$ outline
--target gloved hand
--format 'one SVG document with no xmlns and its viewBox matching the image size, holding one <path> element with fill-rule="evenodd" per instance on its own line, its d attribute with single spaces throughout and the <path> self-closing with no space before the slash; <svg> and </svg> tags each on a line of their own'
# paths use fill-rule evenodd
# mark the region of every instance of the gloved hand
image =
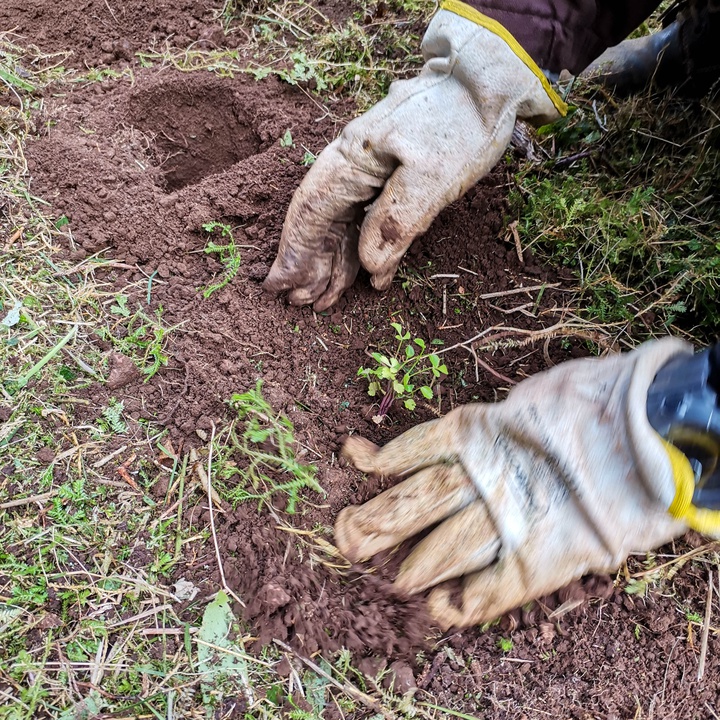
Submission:
<svg viewBox="0 0 720 720">
<path fill-rule="evenodd" d="M 662 440 L 649 424 L 646 413 L 647 391 L 657 371 L 672 357 L 693 351 L 685 342 L 672 338 L 647 343 L 629 354 L 569 361 L 522 382 L 499 404 L 461 406 L 443 418 L 414 427 L 382 448 L 352 435 L 343 452 L 362 472 L 409 478 L 361 506 L 346 507 L 338 516 L 335 528 L 336 545 L 351 562 L 363 561 L 437 523 L 441 524 L 417 544 L 401 568 L 395 584 L 402 593 L 416 593 L 448 579 L 464 576 L 460 607 L 453 604 L 448 588 L 434 588 L 429 597 L 430 610 L 443 629 L 493 620 L 505 612 L 554 591 L 586 573 L 614 571 L 631 551 L 650 550 L 683 533 L 687 526 L 668 512 L 676 497 L 676 477 L 693 472 L 686 457 Z"/>
<path fill-rule="evenodd" d="M 387 98 L 347 125 L 340 136 L 321 153 L 294 195 L 285 220 L 278 255 L 263 287 L 274 294 L 290 289 L 289 302 L 298 305 L 314 303 L 316 312 L 330 307 L 354 281 L 361 263 L 372 275 L 373 286 L 380 290 L 388 289 L 400 261 L 413 239 L 425 230 L 443 208 L 462 195 L 496 164 L 508 145 L 517 117 L 542 124 L 558 118 L 566 108 L 535 64 L 502 26 L 462 3 L 452 0 L 434 17 L 423 40 L 422 50 L 426 63 L 418 77 L 393 83 Z"/>
</svg>

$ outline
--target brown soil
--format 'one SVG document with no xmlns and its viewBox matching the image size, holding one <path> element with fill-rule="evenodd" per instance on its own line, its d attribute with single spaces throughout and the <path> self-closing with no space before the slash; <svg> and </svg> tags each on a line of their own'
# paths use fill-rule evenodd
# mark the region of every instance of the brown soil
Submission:
<svg viewBox="0 0 720 720">
<path fill-rule="evenodd" d="M 316 463 L 327 498 L 314 497 L 283 522 L 303 530 L 330 526 L 341 507 L 367 499 L 383 488 L 337 462 L 338 445 L 349 431 L 381 442 L 460 403 L 501 399 L 509 383 L 480 366 L 462 349 L 444 356 L 451 374 L 443 383 L 440 405 L 421 404 L 413 415 L 396 405 L 380 427 L 371 420 L 377 410 L 356 375 L 369 349 L 393 341 L 389 323 L 397 319 L 415 335 L 453 345 L 495 324 L 535 330 L 557 322 L 563 288 L 545 291 L 535 313 L 502 312 L 534 302 L 535 293 L 480 300 L 480 294 L 563 280 L 554 269 L 537 267 L 528 252 L 520 261 L 513 243 L 505 240 L 507 170 L 502 166 L 441 215 L 424 237 L 414 245 L 398 280 L 386 294 L 375 293 L 364 276 L 336 307 L 321 315 L 265 297 L 260 287 L 274 256 L 286 208 L 306 169 L 300 164 L 306 148 L 317 154 L 339 129 L 311 96 L 276 80 L 221 79 L 209 73 L 146 69 L 134 65 L 134 79 L 89 84 L 55 97 L 49 92 L 38 125 L 49 129 L 27 148 L 35 194 L 51 202 L 54 214 L 70 219 L 68 240 L 60 252 L 79 262 L 96 253 L 116 261 L 97 273 L 111 292 L 130 292 L 129 306 L 152 314 L 162 306 L 164 325 L 179 325 L 168 337 L 169 365 L 145 383 L 104 338 L 92 340 L 108 358 L 111 382 L 91 387 L 87 417 L 94 420 L 111 397 L 121 400 L 135 431 L 149 418 L 168 428 L 174 447 L 205 446 L 210 432 L 233 417 L 225 401 L 263 379 L 265 397 L 292 420 L 306 462 Z M 399 687 L 416 685 L 440 705 L 487 718 L 544 718 L 708 717 L 705 703 L 716 706 L 720 671 L 720 645 L 712 635 L 705 681 L 695 684 L 698 645 L 687 641 L 688 625 L 679 605 L 696 610 L 704 606 L 705 570 L 688 564 L 675 579 L 672 593 L 642 599 L 613 588 L 608 578 L 591 578 L 562 591 L 530 612 L 513 614 L 485 633 L 469 630 L 441 638 L 432 630 L 421 597 L 408 601 L 394 596 L 389 582 L 402 552 L 344 572 L 329 568 L 308 535 L 305 541 L 279 527 L 273 516 L 249 504 L 221 511 L 215 520 L 228 583 L 247 605 L 241 612 L 262 643 L 283 639 L 306 655 L 349 647 L 367 670 L 394 663 Z M 16 27 L 45 50 L 72 50 L 75 64 L 133 63 L 132 53 L 174 34 L 175 44 L 189 43 L 209 31 L 215 44 L 227 43 L 212 15 L 221 3 L 204 0 L 175 3 L 54 3 L 8 1 L 0 10 L 1 24 Z M 485 355 L 480 359 L 496 373 L 518 380 L 584 350 L 580 342 L 553 342 Z M 211 220 L 229 223 L 242 250 L 242 266 L 232 283 L 203 300 L 201 292 L 222 269 L 216 258 L 202 252 L 209 238 L 201 226 Z M 211 543 L 176 573 L 201 586 L 198 608 L 220 584 Z M 207 528 L 207 507 L 200 501 L 186 510 L 187 522 Z M 333 117 L 351 117 L 352 106 L 333 105 Z M 512 637 L 513 649 L 505 655 L 498 647 L 500 637 Z M 548 615 L 564 602 L 573 607 L 559 618 Z M 289 129 L 295 146 L 279 143 Z"/>
</svg>

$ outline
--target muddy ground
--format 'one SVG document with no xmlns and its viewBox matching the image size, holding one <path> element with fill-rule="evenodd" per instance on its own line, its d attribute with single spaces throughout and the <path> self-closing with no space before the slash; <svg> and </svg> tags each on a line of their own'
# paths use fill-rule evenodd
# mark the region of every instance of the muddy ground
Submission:
<svg viewBox="0 0 720 720">
<path fill-rule="evenodd" d="M 503 164 L 442 215 L 413 247 L 393 287 L 383 295 L 373 291 L 365 275 L 327 314 L 294 308 L 263 294 L 260 286 L 274 257 L 286 208 L 307 167 L 301 164 L 307 150 L 318 154 L 355 110 L 350 102 L 325 105 L 305 89 L 273 79 L 221 78 L 209 72 L 184 73 L 164 67 L 144 68 L 133 58 L 136 50 L 161 46 L 169 36 L 176 46 L 236 47 L 241 33 L 224 35 L 215 16 L 221 3 L 206 1 L 126 3 L 7 0 L 0 9 L 0 28 L 12 28 L 47 52 L 71 52 L 65 63 L 76 67 L 132 68 L 132 74 L 47 95 L 36 117 L 39 137 L 26 148 L 34 194 L 50 202 L 54 216 L 69 219 L 67 242 L 57 253 L 80 263 L 93 255 L 114 260 L 96 273 L 109 293 L 129 293 L 129 306 L 153 315 L 161 306 L 164 325 L 177 327 L 168 338 L 169 363 L 148 382 L 119 371 L 89 389 L 87 417 L 94 420 L 111 397 L 121 401 L 138 437 L 149 419 L 167 428 L 174 448 L 205 447 L 213 426 L 221 428 L 233 417 L 226 400 L 263 380 L 265 397 L 294 422 L 304 461 L 316 463 L 327 498 L 307 493 L 308 503 L 283 522 L 304 530 L 330 526 L 341 507 L 370 498 L 382 487 L 338 462 L 338 448 L 347 433 L 357 432 L 379 443 L 460 403 L 501 399 L 513 383 L 566 358 L 587 353 L 582 337 L 557 338 L 482 355 L 480 367 L 463 347 L 444 355 L 450 372 L 436 401 L 420 404 L 413 414 L 396 404 L 380 426 L 371 419 L 378 412 L 356 370 L 368 361 L 366 350 L 392 344 L 391 321 L 399 321 L 416 336 L 453 346 L 494 325 L 512 327 L 508 337 L 521 340 L 523 331 L 539 331 L 560 321 L 571 279 L 518 253 L 508 229 L 507 191 L 512 175 Z M 365 672 L 393 665 L 399 690 L 419 687 L 418 697 L 455 710 L 487 718 L 707 718 L 718 703 L 720 645 L 712 632 L 704 681 L 696 682 L 698 641 L 682 610 L 704 608 L 706 569 L 690 562 L 660 591 L 643 598 L 613 586 L 613 578 L 587 578 L 527 611 L 514 613 L 486 632 L 473 629 L 441 636 L 430 626 L 422 597 L 408 601 L 395 597 L 389 584 L 399 555 L 377 558 L 366 566 L 338 571 L 323 563 L 329 559 L 280 527 L 269 513 L 248 504 L 218 512 L 216 523 L 228 583 L 247 605 L 239 610 L 257 637 L 256 647 L 279 637 L 306 655 L 349 647 Z M 201 227 L 210 220 L 230 224 L 243 257 L 239 272 L 230 284 L 203 300 L 202 292 L 222 270 L 217 258 L 203 252 L 210 236 Z M 210 543 L 175 572 L 203 589 L 193 608 L 200 607 L 220 583 Z M 207 528 L 208 511 L 200 500 L 186 508 L 187 523 Z M 344 3 L 318 2 L 324 13 L 342 22 L 348 11 Z M 543 292 L 480 296 L 544 283 L 554 284 Z M 682 553 L 700 541 L 691 537 L 663 550 L 666 555 Z M 117 366 L 110 338 L 97 338 L 93 342 Z M 512 638 L 509 652 L 498 648 L 499 638 Z M 280 143 L 289 129 L 293 144 Z"/>
</svg>

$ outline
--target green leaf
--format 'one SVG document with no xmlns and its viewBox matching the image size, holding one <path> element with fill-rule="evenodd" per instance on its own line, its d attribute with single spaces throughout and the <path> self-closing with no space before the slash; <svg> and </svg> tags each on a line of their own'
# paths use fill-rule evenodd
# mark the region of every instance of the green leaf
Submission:
<svg viewBox="0 0 720 720">
<path fill-rule="evenodd" d="M 439 372 L 445 375 L 446 375 L 449 373 L 445 364 L 442 364 L 437 368 Z"/>
<path fill-rule="evenodd" d="M 294 147 L 292 135 L 289 129 L 285 131 L 283 136 L 280 140 L 281 147 Z"/>
<path fill-rule="evenodd" d="M 247 665 L 243 646 L 239 638 L 243 635 L 229 605 L 229 597 L 221 590 L 213 602 L 208 605 L 204 612 L 201 628 L 197 636 L 197 658 L 198 670 L 201 676 L 201 689 L 209 717 L 213 717 L 212 704 L 212 691 L 222 683 L 223 692 L 228 693 L 233 689 L 239 695 L 246 695 L 250 686 Z"/>
<path fill-rule="evenodd" d="M 410 398 L 409 398 L 404 401 L 404 404 L 405 408 L 411 411 L 414 411 L 416 407 L 416 403 L 414 399 Z"/>
<path fill-rule="evenodd" d="M 405 354 L 407 358 L 411 358 L 415 356 L 415 352 L 414 348 L 410 345 L 407 345 L 405 349 Z"/>
<path fill-rule="evenodd" d="M 430 354 L 429 356 L 428 354 L 428 359 L 431 365 L 435 368 L 436 368 L 440 365 L 440 360 L 438 356 L 434 354 Z"/>
<path fill-rule="evenodd" d="M 368 396 L 374 397 L 380 392 L 381 387 L 380 382 L 374 381 L 369 384 L 368 389 Z"/>
<path fill-rule="evenodd" d="M 423 351 L 425 350 L 426 346 L 425 342 L 421 339 L 420 338 L 416 338 L 415 340 L 414 338 L 414 343 L 418 345 Z"/>
<path fill-rule="evenodd" d="M 6 67 L 0 66 L 0 77 L 8 86 L 19 88 L 28 92 L 31 92 L 35 90 L 35 86 L 24 80 L 17 74 L 11 71 Z"/>
<path fill-rule="evenodd" d="M 433 393 L 432 389 L 428 386 L 422 386 L 421 388 L 420 386 L 420 391 L 425 398 L 428 399 L 432 399 L 433 397 Z"/>
<path fill-rule="evenodd" d="M 397 381 L 393 381 L 393 388 L 395 392 L 396 395 L 402 395 L 405 391 L 405 387 L 401 382 Z"/>
</svg>

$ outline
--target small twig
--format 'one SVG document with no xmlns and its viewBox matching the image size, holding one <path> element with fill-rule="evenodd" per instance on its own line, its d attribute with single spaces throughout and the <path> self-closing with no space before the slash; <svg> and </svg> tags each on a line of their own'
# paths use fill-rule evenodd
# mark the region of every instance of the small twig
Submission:
<svg viewBox="0 0 720 720">
<path fill-rule="evenodd" d="M 493 368 L 478 357 L 476 353 L 473 348 L 472 353 L 476 364 L 483 368 L 485 370 L 498 379 L 511 385 L 516 385 L 518 382 L 511 379 Z"/>
<path fill-rule="evenodd" d="M 556 288 L 560 286 L 560 283 L 544 283 L 544 284 L 532 286 L 517 288 L 509 290 L 483 294 L 478 296 L 478 298 L 483 300 L 519 294 L 525 292 L 529 292 L 552 288 Z"/>
<path fill-rule="evenodd" d="M 553 168 L 559 168 L 569 164 L 583 158 L 589 157 L 594 154 L 594 150 L 585 150 L 575 154 L 558 159 L 554 164 Z"/>
<path fill-rule="evenodd" d="M 194 448 L 191 448 L 189 455 L 191 464 L 192 463 L 205 490 L 209 484 L 212 499 L 218 509 L 222 511 L 222 501 L 219 495 L 212 485 L 205 469 L 199 459 L 197 452 Z"/>
<path fill-rule="evenodd" d="M 700 654 L 697 677 L 698 681 L 702 680 L 704 674 L 708 645 L 708 640 L 710 625 L 710 621 L 712 606 L 713 584 L 713 575 L 712 570 L 708 570 L 708 583 L 705 613 L 703 628 L 701 638 L 701 647 Z"/>
<path fill-rule="evenodd" d="M 592 106 L 596 121 L 599 127 L 603 132 L 607 132 L 607 127 L 605 123 L 600 118 L 599 113 L 597 108 L 597 104 L 596 100 L 593 100 Z"/>
<path fill-rule="evenodd" d="M 55 493 L 52 491 L 45 493 L 34 495 L 5 502 L 0 504 L 0 510 L 2 510 L 19 507 L 37 502 L 43 502 L 51 498 Z"/>
<path fill-rule="evenodd" d="M 109 454 L 92 464 L 93 468 L 97 469 L 102 467 L 115 457 L 119 455 L 127 449 L 127 444 L 125 444 Z"/>
<path fill-rule="evenodd" d="M 380 714 L 385 718 L 389 720 L 393 720 L 396 716 L 389 710 L 380 705 L 376 700 L 356 688 L 347 682 L 339 682 L 314 662 L 296 652 L 288 645 L 282 641 L 277 639 L 273 639 L 274 643 L 286 652 L 290 653 L 313 671 L 329 682 L 338 689 L 344 692 L 375 712 Z"/>
<path fill-rule="evenodd" d="M 12 247 L 15 242 L 21 237 L 24 231 L 25 227 L 20 227 L 11 235 L 5 245 L 4 250 L 9 251 Z"/>
<path fill-rule="evenodd" d="M 517 228 L 518 224 L 517 219 L 508 225 L 508 228 L 513 237 L 517 256 L 520 263 L 524 264 L 523 250 L 522 247 L 521 242 Z"/>
<path fill-rule="evenodd" d="M 629 577 L 632 579 L 636 579 L 648 575 L 654 574 L 667 567 L 689 559 L 694 556 L 705 552 L 717 546 L 718 546 L 718 541 L 712 541 L 664 563 L 650 569 L 631 574 Z"/>
<path fill-rule="evenodd" d="M 207 477 L 207 485 L 206 487 L 208 499 L 211 533 L 212 534 L 216 557 L 223 589 L 244 608 L 246 604 L 229 587 L 226 580 L 215 527 L 214 514 L 213 491 L 211 480 L 213 447 L 216 430 L 215 423 L 212 421 L 212 429 L 208 452 Z"/>
</svg>

